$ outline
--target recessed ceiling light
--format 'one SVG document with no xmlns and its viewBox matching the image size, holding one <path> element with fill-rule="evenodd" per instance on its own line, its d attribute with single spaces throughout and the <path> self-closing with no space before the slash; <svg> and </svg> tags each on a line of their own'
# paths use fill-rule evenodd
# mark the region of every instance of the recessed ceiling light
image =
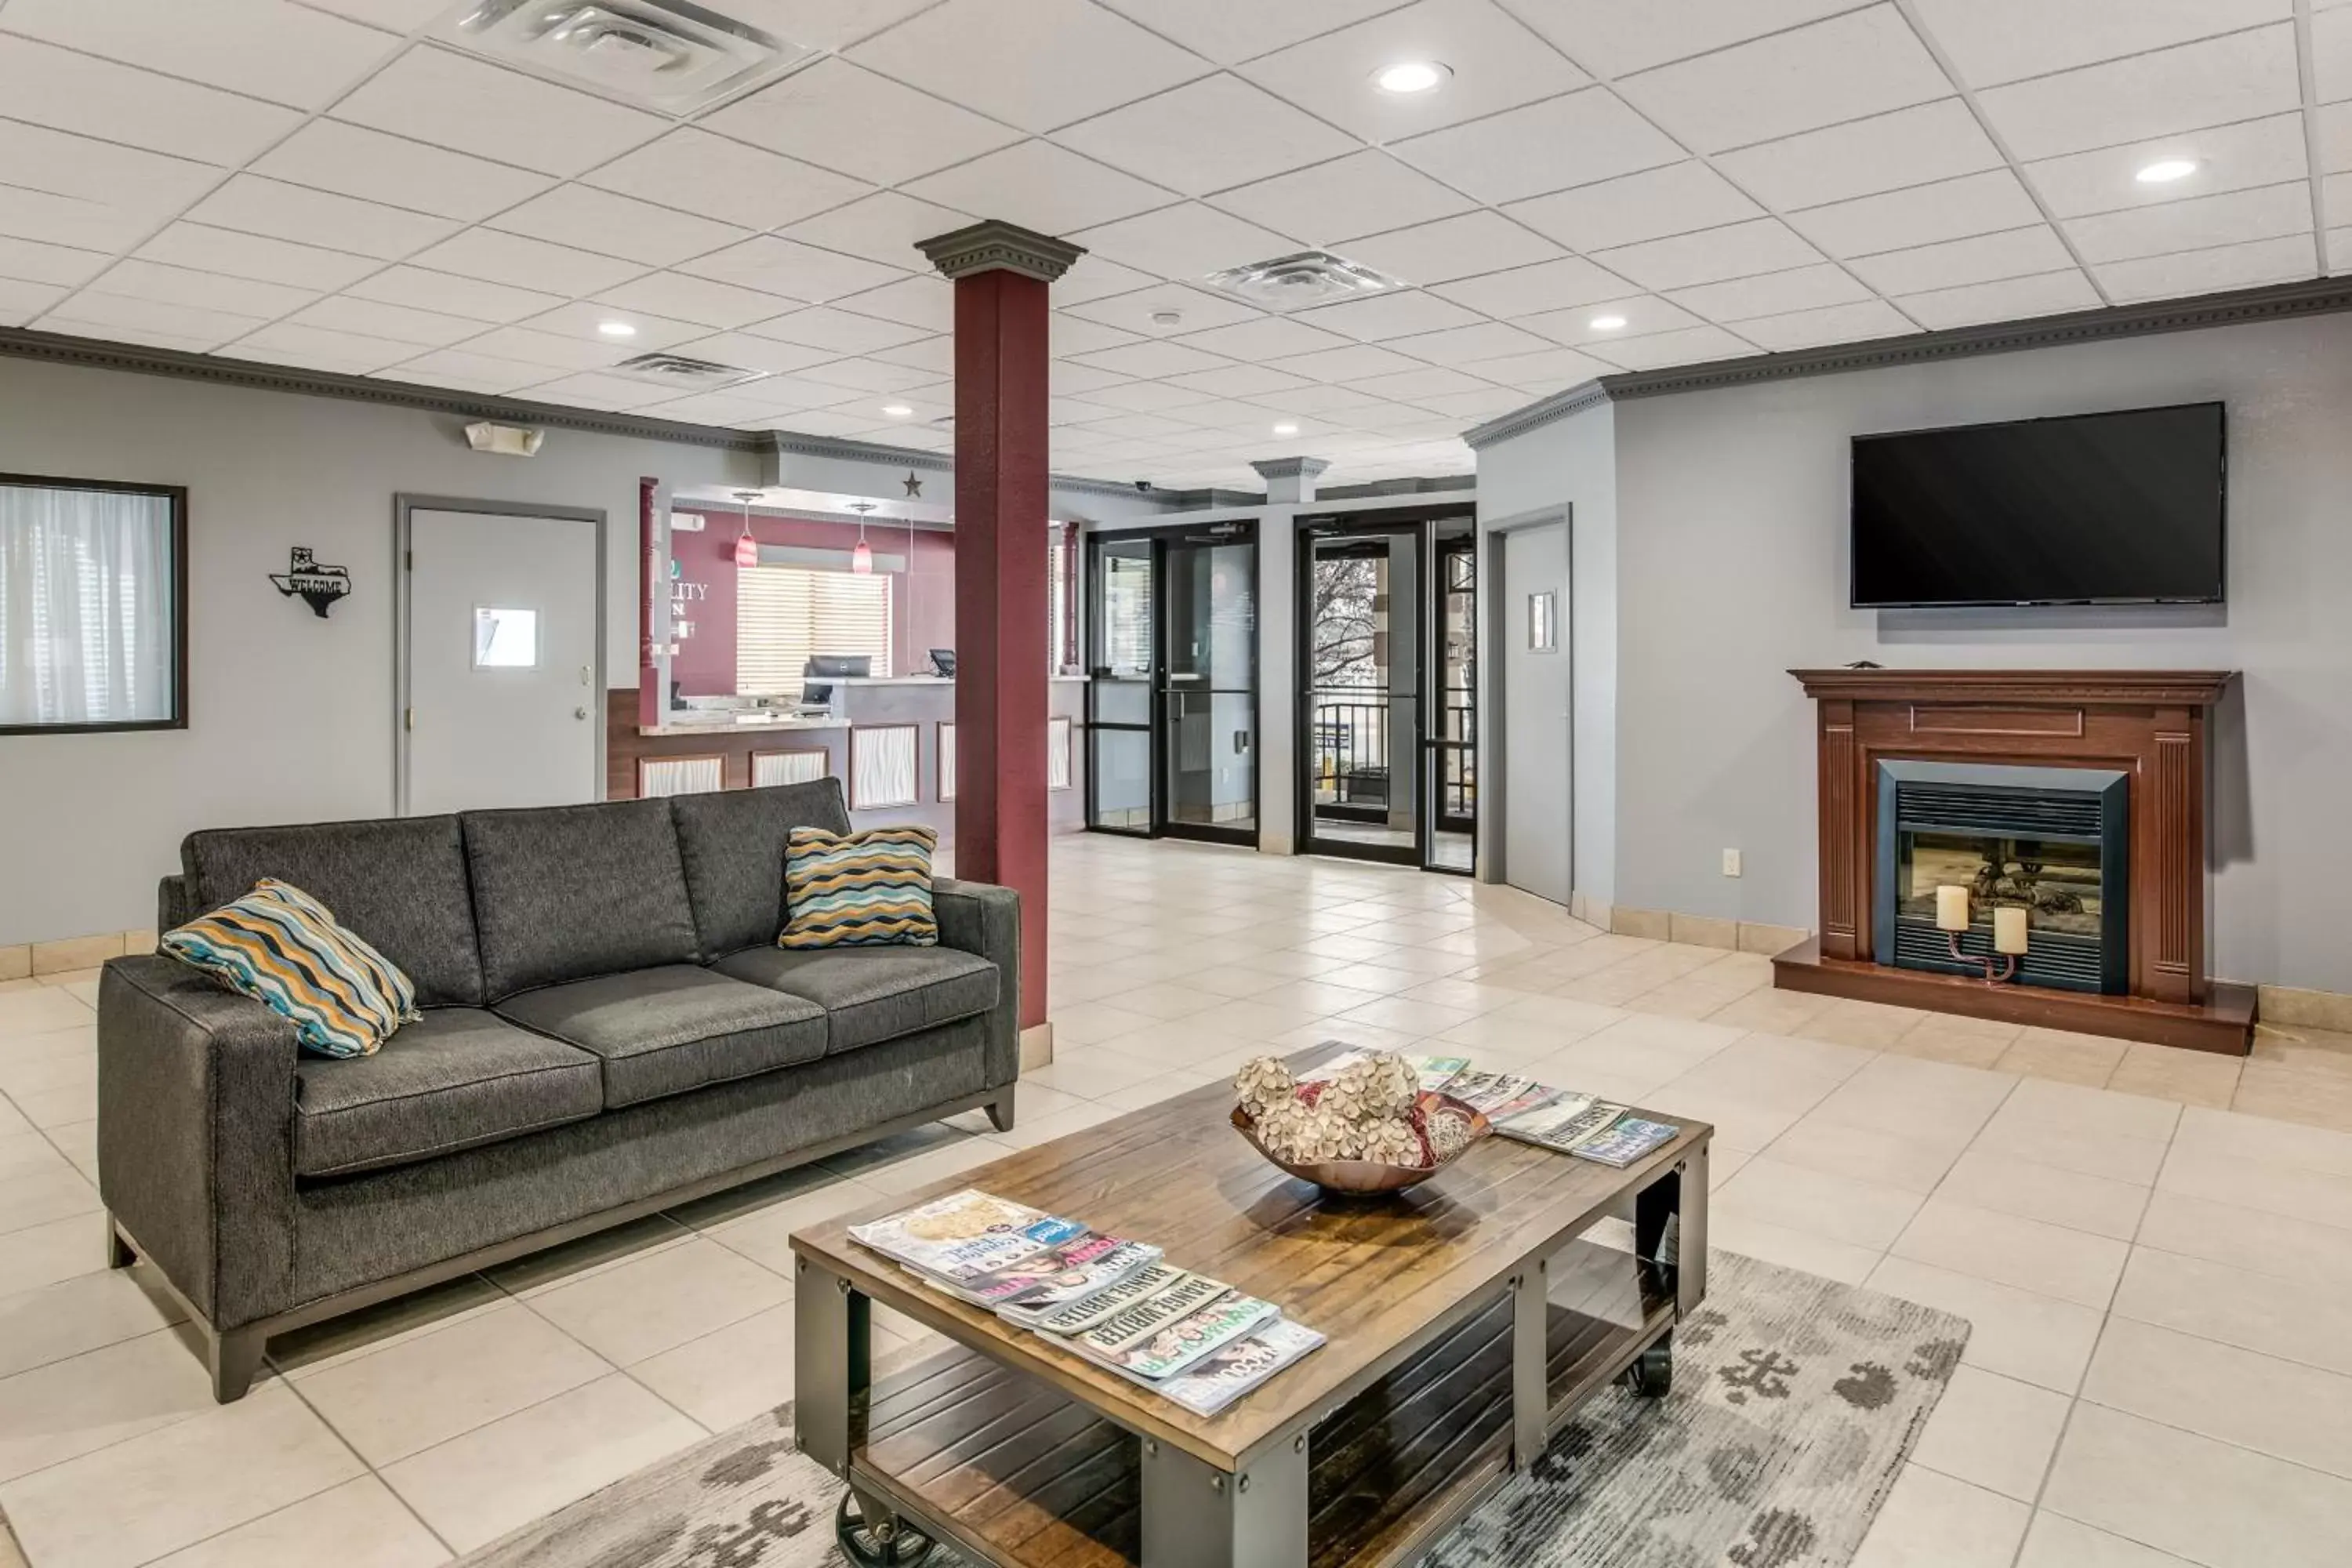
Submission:
<svg viewBox="0 0 2352 1568">
<path fill-rule="evenodd" d="M 637 332 L 637 329 L 634 324 L 622 321 L 614 320 L 599 322 L 597 330 L 602 334 L 613 338 L 625 339 L 634 337 Z"/>
<path fill-rule="evenodd" d="M 1299 427 L 1295 422 L 1276 423 L 1272 427 L 1272 434 L 1280 437 L 1287 437 L 1298 435 Z"/>
<path fill-rule="evenodd" d="M 2138 183 L 2154 184 L 2172 183 L 2189 177 L 2201 166 L 2198 160 L 2185 158 L 2170 158 L 2152 162 L 2137 171 L 2136 178 Z"/>
<path fill-rule="evenodd" d="M 1433 90 L 1443 85 L 1452 73 L 1448 67 L 1434 61 L 1412 60 L 1393 63 L 1381 68 L 1374 73 L 1372 79 L 1381 90 L 1399 95 L 1414 95 Z"/>
<path fill-rule="evenodd" d="M 896 403 L 883 405 L 881 410 L 886 416 L 895 418 L 902 418 L 910 417 L 914 411 L 909 405 Z"/>
<path fill-rule="evenodd" d="M 1602 314 L 1591 319 L 1589 324 L 1591 329 L 1601 331 L 1614 331 L 1627 326 L 1627 319 L 1622 315 L 1612 314 Z"/>
<path fill-rule="evenodd" d="M 1171 309 L 1156 310 L 1150 313 L 1150 322 L 1156 326 L 1171 328 L 1181 324 L 1182 316 L 1180 310 Z"/>
</svg>

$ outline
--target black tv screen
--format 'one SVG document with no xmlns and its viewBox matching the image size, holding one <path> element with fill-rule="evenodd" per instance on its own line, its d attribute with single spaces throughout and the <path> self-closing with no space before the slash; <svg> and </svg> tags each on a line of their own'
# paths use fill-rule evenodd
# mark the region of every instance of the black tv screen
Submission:
<svg viewBox="0 0 2352 1568">
<path fill-rule="evenodd" d="M 2219 602 L 2224 595 L 2224 473 L 2223 405 L 2209 403 L 1855 437 L 1852 445 L 1852 603 L 1856 607 L 2126 602 Z"/>
</svg>

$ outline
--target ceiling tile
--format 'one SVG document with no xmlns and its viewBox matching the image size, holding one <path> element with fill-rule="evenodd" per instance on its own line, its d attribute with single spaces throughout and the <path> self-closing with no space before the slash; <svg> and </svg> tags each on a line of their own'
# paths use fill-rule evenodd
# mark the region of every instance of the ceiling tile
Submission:
<svg viewBox="0 0 2352 1568">
<path fill-rule="evenodd" d="M 1340 156 L 1358 147 L 1354 140 L 1234 75 L 1220 72 L 1062 129 L 1054 140 L 1108 164 L 1192 196 L 1223 190 Z"/>
<path fill-rule="evenodd" d="M 373 338 L 428 347 L 446 347 L 478 335 L 485 330 L 479 320 L 341 295 L 319 301 L 289 318 L 290 324 L 355 333 Z"/>
<path fill-rule="evenodd" d="M 668 127 L 662 118 L 440 48 L 416 46 L 334 106 L 334 118 L 425 142 L 567 177 L 576 175 L 649 140 Z"/>
<path fill-rule="evenodd" d="M 571 296 L 593 293 L 611 287 L 642 270 L 636 264 L 522 237 L 480 228 L 467 230 L 414 257 L 415 264 L 428 268 Z"/>
<path fill-rule="evenodd" d="M 1056 308 L 1066 308 L 1153 286 L 1158 280 L 1150 276 L 1121 266 L 1102 257 L 1082 255 L 1053 287 L 1052 298 Z"/>
<path fill-rule="evenodd" d="M 1983 90 L 1976 100 L 2018 159 L 2034 160 L 2271 114 L 2295 108 L 2301 101 L 2293 28 L 2281 25 Z"/>
<path fill-rule="evenodd" d="M 756 229 L 778 227 L 857 199 L 871 188 L 862 181 L 693 127 L 681 127 L 583 176 L 584 184 Z"/>
<path fill-rule="evenodd" d="M 1618 90 L 1686 144 L 1706 153 L 1759 142 L 1950 95 L 1951 84 L 1893 5 L 1879 5 L 1626 78 L 1617 84 Z"/>
<path fill-rule="evenodd" d="M 1361 298 L 1300 313 L 1297 319 L 1365 342 L 1470 325 L 1479 320 L 1474 311 L 1423 290 L 1411 289 Z"/>
<path fill-rule="evenodd" d="M 758 146 L 878 184 L 895 184 L 1021 140 L 1019 132 L 837 58 L 824 58 L 703 118 L 702 125 Z"/>
<path fill-rule="evenodd" d="M 0 324 L 20 327 L 63 300 L 71 291 L 67 286 L 30 282 L 0 275 Z"/>
<path fill-rule="evenodd" d="M 186 212 L 188 220 L 306 244 L 331 237 L 335 248 L 390 259 L 400 259 L 458 229 L 453 221 L 240 173 Z"/>
<path fill-rule="evenodd" d="M 2312 20 L 2311 51 L 2316 97 L 2323 103 L 2352 99 L 2352 6 L 2320 11 Z"/>
<path fill-rule="evenodd" d="M 1263 313 L 1223 295 L 1175 283 L 1163 283 L 1107 299 L 1061 307 L 1067 314 L 1101 322 L 1142 335 L 1167 336 L 1222 327 L 1262 318 Z M 1173 310 L 1181 319 L 1165 326 L 1151 320 L 1152 315 Z"/>
<path fill-rule="evenodd" d="M 6 30 L 257 98 L 312 110 L 320 108 L 402 45 L 385 34 L 277 0 L 13 0 L 6 9 Z"/>
<path fill-rule="evenodd" d="M 2116 301 L 2184 296 L 2311 278 L 2318 272 L 2315 237 L 2308 234 L 2110 263 L 2092 268 L 2106 291 Z"/>
<path fill-rule="evenodd" d="M 1514 0 L 1519 16 L 1580 65 L 1604 76 L 1620 76 L 1790 27 L 1853 7 L 1856 0 Z"/>
<path fill-rule="evenodd" d="M 1268 55 L 1240 68 L 1242 74 L 1307 110 L 1371 142 L 1392 141 L 1533 102 L 1586 84 L 1586 76 L 1489 0 L 1422 0 L 1417 3 Z M 1382 92 L 1370 80 L 1375 70 L 1401 60 L 1433 60 L 1448 66 L 1454 74 L 1440 89 L 1408 97 Z"/>
<path fill-rule="evenodd" d="M 1087 403 L 1079 405 L 1075 400 L 1055 399 L 1055 403 L 1066 403 L 1087 411 L 1083 417 L 1099 417 L 1103 408 L 1138 412 L 1160 412 L 1209 401 L 1210 395 L 1162 382 L 1137 381 L 1102 388 L 1089 394 Z"/>
<path fill-rule="evenodd" d="M 772 406 L 811 409 L 833 407 L 851 404 L 864 404 L 870 396 L 870 393 L 835 384 L 820 383 L 795 375 L 777 375 L 758 382 L 757 397 Z M 859 415 L 862 423 L 871 423 L 871 415 Z"/>
<path fill-rule="evenodd" d="M 488 221 L 491 227 L 658 267 L 669 266 L 749 238 L 747 230 L 580 184 L 563 184 Z"/>
<path fill-rule="evenodd" d="M 2312 226 L 2313 211 L 2308 182 L 2297 182 L 2188 199 L 2066 221 L 2063 226 L 2085 263 L 2095 264 L 2306 233 Z"/>
<path fill-rule="evenodd" d="M 1558 259 L 1433 287 L 1431 292 L 1489 317 L 1512 318 L 1619 297 L 1630 292 L 1626 280 L 1582 258 L 1566 257 Z"/>
<path fill-rule="evenodd" d="M 2078 268 L 1899 296 L 1895 302 L 1928 330 L 1938 330 L 2097 308 L 2104 302 L 2089 280 Z"/>
<path fill-rule="evenodd" d="M 632 409 L 660 395 L 661 389 L 652 384 L 625 376 L 588 372 L 560 377 L 524 390 L 520 395 L 528 399 L 612 410 Z"/>
<path fill-rule="evenodd" d="M 311 8 L 329 12 L 397 33 L 409 34 L 448 10 L 443 0 L 304 0 Z"/>
<path fill-rule="evenodd" d="M 219 179 L 212 166 L 0 119 L 0 185 L 12 187 L 0 205 L 0 231 L 18 237 L 114 252 L 135 243 Z"/>
<path fill-rule="evenodd" d="M 2051 5 L 2044 0 L 1915 0 L 1918 16 L 1960 76 L 1971 86 L 1983 87 L 2072 68 L 2290 18 L 2293 0 L 2134 0 L 2123 5 Z"/>
<path fill-rule="evenodd" d="M 1169 342 L 1144 341 L 1106 351 L 1073 357 L 1076 363 L 1127 376 L 1157 379 L 1222 368 L 1227 363 L 1224 357 Z"/>
<path fill-rule="evenodd" d="M 1588 251 L 1717 226 L 1759 216 L 1762 209 L 1723 177 L 1700 162 L 1688 162 L 1513 204 L 1507 210 L 1511 217 L 1573 248 Z"/>
<path fill-rule="evenodd" d="M 1601 300 L 1582 306 L 1521 318 L 1516 324 L 1568 347 L 1591 346 L 1595 352 L 1614 357 L 1612 344 L 1628 338 L 1685 329 L 1704 324 L 1697 316 L 1665 300 L 1650 295 Z M 1594 321 L 1621 317 L 1623 326 L 1597 327 Z"/>
<path fill-rule="evenodd" d="M 1378 150 L 1364 150 L 1335 161 L 1213 196 L 1213 206 L 1316 245 L 1334 245 L 1373 233 L 1461 214 L 1475 204 Z"/>
<path fill-rule="evenodd" d="M 1916 332 L 1920 328 L 1899 310 L 1883 300 L 1875 299 L 1742 321 L 1737 329 L 1740 335 L 1769 351 L 1782 352 L 1834 343 L 1861 342 Z"/>
<path fill-rule="evenodd" d="M 1717 168 L 1766 205 L 1785 212 L 2000 167 L 2004 160 L 1964 101 L 1955 97 L 1723 153 L 1715 159 Z"/>
<path fill-rule="evenodd" d="M 236 166 L 301 121 L 298 111 L 21 38 L 0 37 L 0 100 L 15 119 L 226 166 Z"/>
<path fill-rule="evenodd" d="M 1286 358 L 1271 366 L 1276 370 L 1316 382 L 1337 383 L 1418 369 L 1423 361 L 1365 342 Z"/>
<path fill-rule="evenodd" d="M 236 313 L 268 320 L 299 309 L 317 297 L 315 290 L 159 264 L 151 260 L 127 259 L 117 263 L 88 286 L 98 292 Z"/>
<path fill-rule="evenodd" d="M 1528 403 L 1527 393 L 1511 387 L 1496 387 L 1489 389 L 1422 398 L 1421 405 L 1434 413 L 1463 420 L 1485 420 L 1513 411 Z"/>
<path fill-rule="evenodd" d="M 1982 236 L 1857 259 L 1851 268 L 1883 295 L 1907 294 L 2066 269 L 2075 263 L 2052 227 L 2042 224 L 1999 235 Z"/>
<path fill-rule="evenodd" d="M 1497 204 L 1675 163 L 1686 156 L 1685 150 L 1606 89 L 1594 87 L 1398 142 L 1391 150 L 1407 163 L 1486 203 Z"/>
<path fill-rule="evenodd" d="M 933 384 L 938 378 L 935 372 L 863 358 L 851 358 L 827 362 L 798 373 L 804 379 L 861 391 L 885 393 Z"/>
<path fill-rule="evenodd" d="M 1819 252 L 1778 218 L 1763 218 L 1598 252 L 1593 259 L 1648 289 L 1666 289 L 1792 268 L 1822 259 Z"/>
<path fill-rule="evenodd" d="M 743 332 L 725 332 L 686 341 L 674 345 L 677 353 L 722 363 L 763 371 L 774 374 L 791 374 L 840 356 L 828 350 L 810 348 Z"/>
<path fill-rule="evenodd" d="M 1410 283 L 1426 285 L 1516 268 L 1559 257 L 1561 247 L 1497 213 L 1484 208 L 1454 217 L 1351 240 L 1345 247 L 1349 258 Z"/>
<path fill-rule="evenodd" d="M 2352 226 L 2332 227 L 2327 233 L 2327 264 L 2329 272 L 2333 275 L 2341 276 L 2352 271 Z"/>
<path fill-rule="evenodd" d="M 905 276 L 900 270 L 771 236 L 761 236 L 678 265 L 675 270 L 809 302 L 824 302 Z"/>
<path fill-rule="evenodd" d="M 924 7 L 929 0 L 728 0 L 727 13 L 803 46 L 823 50 L 839 50 L 898 22 Z"/>
<path fill-rule="evenodd" d="M 1673 301 L 1704 318 L 1719 322 L 1817 309 L 1869 299 L 1870 290 L 1844 268 L 1832 264 L 1822 264 L 1677 290 L 1671 295 Z"/>
<path fill-rule="evenodd" d="M 289 183 L 452 218 L 477 222 L 550 187 L 549 176 L 330 119 L 312 121 L 252 163 L 253 171 Z"/>
<path fill-rule="evenodd" d="M 1264 0 L 1102 0 L 1109 7 L 1202 56 L 1223 64 L 1232 64 L 1350 24 L 1396 6 L 1398 0 L 1284 0 L 1280 5 L 1267 5 Z"/>
<path fill-rule="evenodd" d="M 953 330 L 953 292 L 947 281 L 935 273 L 911 276 L 845 298 L 839 302 L 844 310 L 922 329 L 924 335 Z"/>
<path fill-rule="evenodd" d="M 1154 438 L 1172 435 L 1181 436 L 1192 433 L 1193 426 L 1150 414 L 1131 413 L 1112 416 L 1093 421 L 1078 427 L 1082 432 L 1125 437 Z"/>
<path fill-rule="evenodd" d="M 595 291 L 599 299 L 617 305 L 712 327 L 735 328 L 779 316 L 793 309 L 796 301 L 730 284 L 663 270 L 626 280 Z"/>
<path fill-rule="evenodd" d="M 1788 216 L 1789 224 L 1832 257 L 1848 257 L 1915 247 L 1948 239 L 2021 227 L 2039 220 L 2042 213 L 2015 174 L 2004 168 L 1819 207 Z"/>
<path fill-rule="evenodd" d="M 1576 384 L 1613 371 L 1616 367 L 1591 356 L 1565 347 L 1542 352 L 1474 363 L 1462 368 L 1486 380 L 1519 389 L 1548 388 Z"/>
<path fill-rule="evenodd" d="M 286 284 L 317 291 L 340 290 L 377 269 L 383 264 L 375 258 L 185 222 L 173 224 L 140 247 L 136 254 L 144 258 L 238 277 Z"/>
<path fill-rule="evenodd" d="M 758 335 L 845 355 L 864 353 L 919 340 L 931 333 L 920 325 L 907 325 L 820 306 L 759 321 L 751 328 Z"/>
<path fill-rule="evenodd" d="M 1173 194 L 1043 140 L 1029 140 L 908 184 L 908 194 L 962 211 L 1010 221 L 1043 233 L 1063 234 L 1169 205 L 1176 199 Z"/>
<path fill-rule="evenodd" d="M 1223 397 L 1248 397 L 1286 391 L 1312 384 L 1300 377 L 1261 365 L 1234 364 L 1214 370 L 1196 372 L 1171 379 L 1180 386 Z"/>
<path fill-rule="evenodd" d="M 2062 218 L 2155 205 L 2307 177 L 2308 167 L 2302 114 L 2293 113 L 2060 157 L 2026 165 L 2026 175 L 2055 215 Z M 2200 165 L 2189 178 L 2163 184 L 2142 184 L 2135 178 L 2137 171 L 2158 159 L 2189 158 Z"/>
<path fill-rule="evenodd" d="M 972 216 L 894 192 L 880 192 L 784 229 L 784 237 L 895 266 L 920 268 L 929 265 L 916 247 L 917 243 L 970 225 Z"/>
<path fill-rule="evenodd" d="M 1442 395 L 1478 390 L 1489 384 L 1456 370 L 1432 367 L 1354 381 L 1353 386 L 1378 396 L 1404 401 L 1425 395 Z M 1341 411 L 1333 417 L 1340 419 L 1346 411 Z"/>
<path fill-rule="evenodd" d="M 1171 279 L 1199 278 L 1227 268 L 1279 257 L 1298 249 L 1295 241 L 1196 203 L 1184 203 L 1066 236 L 1074 241 L 1136 268 Z"/>
<path fill-rule="evenodd" d="M 1091 395 L 1102 389 L 1128 382 L 1133 379 L 1093 367 L 1065 361 L 1055 361 L 1049 365 L 1049 389 L 1054 395 Z"/>
<path fill-rule="evenodd" d="M 1725 329 L 1709 324 L 1610 343 L 1602 353 L 1626 370 L 1647 370 L 1748 355 L 1755 352 L 1753 345 Z"/>
<path fill-rule="evenodd" d="M 1238 323 L 1188 333 L 1179 340 L 1182 344 L 1234 359 L 1262 362 L 1325 350 L 1345 350 L 1352 346 L 1350 340 L 1290 317 L 1267 316 Z"/>
<path fill-rule="evenodd" d="M 615 342 L 594 342 L 539 331 L 524 326 L 499 327 L 467 342 L 467 352 L 542 366 L 538 378 L 544 381 L 551 369 L 588 369 L 613 364 L 634 352 Z"/>
<path fill-rule="evenodd" d="M 351 284 L 345 292 L 353 298 L 471 318 L 479 322 L 505 323 L 539 314 L 563 303 L 561 296 L 404 265 L 385 268 Z"/>
<path fill-rule="evenodd" d="M 775 411 L 752 397 L 728 391 L 691 395 L 660 403 L 646 405 L 635 410 L 651 417 L 723 427 L 734 426 L 739 419 Z"/>
<path fill-rule="evenodd" d="M 1072 358 L 1137 342 L 1137 335 L 1102 323 L 1057 312 L 1048 316 L 1049 356 L 1056 358 Z"/>
<path fill-rule="evenodd" d="M 359 374 L 370 374 L 405 360 L 416 353 L 415 345 L 326 329 L 282 322 L 264 327 L 216 352 L 232 357 Z"/>
<path fill-rule="evenodd" d="M 110 336 L 112 329 L 160 334 L 213 345 L 265 325 L 263 318 L 181 304 L 121 296 L 86 288 L 72 295 L 59 310 L 41 319 L 40 328 L 102 339 Z"/>
<path fill-rule="evenodd" d="M 877 351 L 867 356 L 884 363 L 923 369 L 935 375 L 951 380 L 954 369 L 954 345 L 951 334 L 941 334 L 907 344 Z"/>
<path fill-rule="evenodd" d="M 1209 67 L 1202 58 L 1086 0 L 1024 0 L 1018 25 L 1010 25 L 999 0 L 949 0 L 848 51 L 856 63 L 1002 121 L 1039 132 L 1082 119 L 1202 74 Z"/>
<path fill-rule="evenodd" d="M 0 277 L 22 282 L 79 286 L 107 265 L 108 257 L 102 253 L 27 240 L 0 237 Z"/>
<path fill-rule="evenodd" d="M 620 309 L 607 303 L 582 300 L 563 303 L 524 322 L 531 331 L 572 337 L 613 347 L 625 356 L 669 347 L 704 334 L 698 324 L 662 317 L 656 314 Z M 619 338 L 600 330 L 608 321 L 623 322 L 638 329 L 634 334 Z"/>
<path fill-rule="evenodd" d="M 1404 354 L 1433 363 L 1459 366 L 1475 362 L 1548 350 L 1552 346 L 1549 341 L 1505 323 L 1487 321 L 1468 326 L 1388 340 L 1385 346 Z"/>
</svg>

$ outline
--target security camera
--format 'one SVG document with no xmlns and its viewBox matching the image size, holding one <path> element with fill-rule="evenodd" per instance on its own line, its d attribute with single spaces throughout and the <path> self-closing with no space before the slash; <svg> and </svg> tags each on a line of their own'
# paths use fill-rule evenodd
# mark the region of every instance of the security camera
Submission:
<svg viewBox="0 0 2352 1568">
<path fill-rule="evenodd" d="M 1135 489 L 1140 493 L 1149 493 L 1154 489 L 1152 485 L 1149 480 L 1138 479 L 1133 482 Z"/>
</svg>

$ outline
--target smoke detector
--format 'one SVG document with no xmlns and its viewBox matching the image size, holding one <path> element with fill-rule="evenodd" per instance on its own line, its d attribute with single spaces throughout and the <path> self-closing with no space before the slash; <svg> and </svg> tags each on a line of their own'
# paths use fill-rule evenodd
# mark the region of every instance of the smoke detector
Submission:
<svg viewBox="0 0 2352 1568">
<path fill-rule="evenodd" d="M 811 56 L 814 51 L 686 0 L 468 0 L 441 29 L 442 36 L 471 52 L 672 115 L 688 115 L 779 74 Z"/>
<path fill-rule="evenodd" d="M 609 373 L 681 391 L 711 391 L 762 378 L 768 373 L 677 354 L 656 352 L 635 356 L 609 368 Z"/>
<path fill-rule="evenodd" d="M 1267 310 L 1288 311 L 1404 288 L 1402 281 L 1324 250 L 1313 250 L 1233 268 L 1210 275 L 1206 281 L 1213 287 Z"/>
</svg>

